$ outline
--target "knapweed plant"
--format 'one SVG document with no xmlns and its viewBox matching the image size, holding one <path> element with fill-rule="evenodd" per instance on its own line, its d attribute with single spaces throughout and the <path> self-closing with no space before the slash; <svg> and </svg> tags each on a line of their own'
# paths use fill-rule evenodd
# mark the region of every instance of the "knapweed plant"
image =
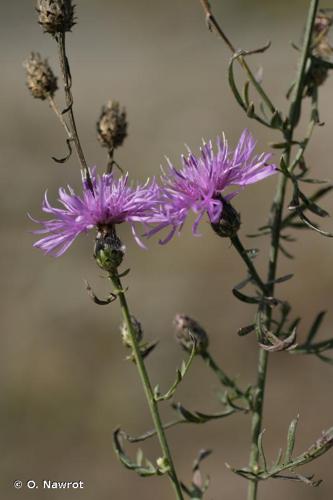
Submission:
<svg viewBox="0 0 333 500">
<path fill-rule="evenodd" d="M 333 444 L 333 427 L 326 431 L 302 453 L 295 455 L 294 450 L 298 417 L 291 422 L 287 434 L 287 444 L 272 466 L 266 461 L 262 425 L 268 357 L 285 350 L 291 355 L 312 354 L 324 362 L 333 364 L 329 352 L 333 347 L 333 339 L 318 341 L 316 337 L 324 316 L 324 311 L 317 315 L 304 343 L 297 345 L 297 330 L 300 319 L 293 315 L 292 306 L 280 294 L 278 284 L 292 278 L 292 274 L 281 276 L 278 271 L 279 256 L 291 257 L 289 243 L 293 241 L 292 232 L 308 229 L 331 239 L 333 235 L 319 225 L 317 219 L 329 215 L 317 203 L 332 190 L 333 186 L 310 176 L 305 153 L 315 128 L 319 127 L 318 94 L 333 66 L 331 58 L 333 52 L 328 36 L 333 17 L 330 10 L 319 10 L 318 0 L 309 0 L 302 46 L 296 47 L 299 54 L 298 71 L 287 93 L 288 112 L 278 109 L 248 65 L 249 55 L 269 50 L 269 45 L 255 50 L 236 50 L 212 11 L 208 0 L 201 0 L 197 7 L 202 9 L 207 25 L 231 51 L 228 75 L 228 82 L 233 95 L 247 117 L 279 134 L 282 138 L 270 146 L 277 152 L 256 152 L 256 142 L 250 131 L 243 126 L 238 143 L 229 145 L 227 131 L 215 141 L 204 142 L 200 148 L 187 152 L 176 165 L 168 161 L 158 179 L 138 184 L 125 173 L 115 159 L 116 150 L 123 145 L 127 135 L 127 112 L 114 100 L 103 106 L 97 125 L 98 139 L 107 152 L 107 166 L 104 174 L 87 165 L 75 121 L 72 90 L 72 77 L 66 47 L 66 37 L 76 23 L 75 10 L 71 0 L 38 0 L 37 5 L 38 21 L 45 33 L 53 38 L 58 48 L 61 78 L 56 78 L 46 59 L 34 52 L 25 63 L 28 87 L 33 97 L 47 101 L 64 128 L 68 149 L 66 158 L 53 158 L 55 162 L 65 163 L 75 149 L 82 174 L 82 192 L 76 192 L 70 187 L 59 189 L 58 202 L 53 203 L 45 193 L 42 205 L 43 217 L 32 214 L 30 219 L 39 226 L 33 231 L 40 236 L 34 246 L 55 257 L 64 256 L 67 251 L 75 252 L 74 240 L 82 233 L 89 232 L 94 240 L 94 259 L 111 283 L 108 297 L 99 299 L 87 283 L 88 294 L 97 305 L 107 305 L 117 301 L 120 305 L 123 321 L 121 328 L 122 340 L 129 353 L 128 359 L 136 365 L 153 421 L 154 428 L 135 438 L 119 428 L 113 434 L 114 449 L 123 465 L 141 476 L 167 475 L 177 500 L 204 498 L 209 483 L 201 476 L 200 463 L 211 451 L 202 450 L 194 463 L 192 483 L 183 482 L 179 476 L 167 437 L 170 428 L 179 424 L 203 424 L 211 420 L 222 419 L 240 412 L 248 415 L 251 421 L 249 464 L 231 471 L 248 481 L 248 500 L 256 500 L 259 482 L 272 478 L 293 479 L 316 487 L 321 481 L 302 474 L 298 467 L 313 461 L 329 450 Z M 258 348 L 257 381 L 244 388 L 222 369 L 210 354 L 208 335 L 196 320 L 182 314 L 175 315 L 176 337 L 186 354 L 186 359 L 176 373 L 174 383 L 164 392 L 152 384 L 145 365 L 145 358 L 153 353 L 156 343 L 145 343 L 140 321 L 132 314 L 125 295 L 130 278 L 124 243 L 119 238 L 118 225 L 130 224 L 135 242 L 146 249 L 151 239 L 157 236 L 161 244 L 166 244 L 183 229 L 189 214 L 194 214 L 193 235 L 199 235 L 201 222 L 204 218 L 218 237 L 228 238 L 244 265 L 244 279 L 231 290 L 244 307 L 255 304 L 256 312 L 251 325 L 239 325 L 239 336 L 251 335 Z M 189 372 L 195 356 L 201 357 L 207 366 L 214 372 L 223 388 L 220 412 L 212 414 L 188 410 L 181 404 L 172 404 L 176 416 L 172 421 L 163 422 L 159 404 L 172 399 L 183 379 Z M 257 252 L 240 241 L 239 232 L 241 216 L 235 207 L 235 197 L 251 184 L 259 182 L 264 190 L 267 176 L 275 176 L 277 186 L 270 212 L 254 237 L 267 236 L 267 250 L 259 257 L 267 260 L 267 274 L 263 275 L 258 272 L 256 264 Z M 125 442 L 136 443 L 157 436 L 161 449 L 160 456 L 155 462 L 149 461 L 139 449 L 136 459 L 131 459 L 124 449 Z M 308 129 L 303 137 L 297 130 L 305 100 L 310 102 Z M 66 108 L 61 111 L 54 100 L 59 86 L 64 92 Z M 233 69 L 237 63 L 244 71 L 245 78 L 242 90 Z M 312 195 L 305 195 L 302 183 L 314 185 Z M 288 199 L 287 185 L 292 187 L 292 197 Z M 243 228 L 247 223 L 246 216 L 242 216 Z"/>
</svg>

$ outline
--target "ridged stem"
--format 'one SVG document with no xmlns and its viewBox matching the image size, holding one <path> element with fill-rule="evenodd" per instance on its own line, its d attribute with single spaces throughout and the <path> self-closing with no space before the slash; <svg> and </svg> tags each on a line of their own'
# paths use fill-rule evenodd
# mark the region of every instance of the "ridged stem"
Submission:
<svg viewBox="0 0 333 500">
<path fill-rule="evenodd" d="M 130 336 L 132 345 L 134 358 L 144 390 L 150 411 L 162 451 L 169 467 L 168 475 L 172 483 L 177 500 L 182 500 L 184 499 L 179 479 L 178 479 L 172 457 L 166 437 L 160 415 L 157 403 L 155 399 L 152 387 L 144 362 L 133 326 L 129 309 L 126 297 L 122 287 L 121 281 L 117 273 L 112 273 L 110 277 L 117 291 L 120 303 L 123 318 Z"/>
<path fill-rule="evenodd" d="M 309 55 L 312 33 L 319 0 L 310 0 L 308 15 L 306 25 L 303 45 L 298 73 L 290 107 L 289 118 L 289 127 L 285 133 L 285 137 L 287 144 L 284 154 L 285 163 L 289 166 L 294 130 L 298 123 L 301 112 L 302 99 L 306 73 L 306 65 Z M 259 353 L 257 382 L 255 390 L 252 419 L 251 432 L 251 448 L 249 462 L 249 467 L 253 472 L 257 472 L 259 465 L 259 458 L 258 441 L 259 435 L 262 429 L 262 420 L 268 358 L 268 352 L 260 349 Z M 272 208 L 272 231 L 267 281 L 269 284 L 269 292 L 272 297 L 274 294 L 274 281 L 276 278 L 276 273 L 278 260 L 280 239 L 282 226 L 282 216 L 285 198 L 287 182 L 287 177 L 280 173 L 275 197 Z M 247 500 L 257 500 L 258 481 L 250 479 Z M 271 316 L 271 310 L 267 307 L 267 328 L 270 328 Z"/>
<path fill-rule="evenodd" d="M 93 187 L 90 174 L 78 134 L 73 109 L 73 98 L 71 88 L 72 83 L 71 78 L 70 69 L 66 53 L 65 37 L 65 33 L 58 33 L 56 36 L 58 47 L 60 66 L 64 83 L 65 101 L 67 107 L 65 111 L 68 115 L 69 119 L 69 125 L 71 133 L 71 138 L 74 143 L 76 152 L 84 175 L 90 189 L 93 193 Z"/>
</svg>

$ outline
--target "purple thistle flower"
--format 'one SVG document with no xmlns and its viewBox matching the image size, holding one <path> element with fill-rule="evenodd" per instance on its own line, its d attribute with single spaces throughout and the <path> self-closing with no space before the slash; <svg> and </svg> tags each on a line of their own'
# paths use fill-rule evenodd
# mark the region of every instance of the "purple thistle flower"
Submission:
<svg viewBox="0 0 333 500">
<path fill-rule="evenodd" d="M 93 194 L 84 178 L 83 182 L 83 192 L 81 197 L 75 194 L 72 188 L 68 186 L 68 190 L 59 188 L 59 201 L 64 208 L 52 207 L 45 193 L 42 209 L 45 213 L 50 214 L 53 218 L 43 221 L 33 220 L 44 227 L 33 233 L 46 235 L 33 245 L 48 254 L 58 256 L 62 255 L 70 246 L 79 234 L 95 227 L 100 229 L 106 226 L 111 227 L 126 221 L 131 224 L 134 237 L 139 245 L 144 248 L 144 246 L 137 236 L 135 231 L 134 224 L 139 222 L 145 224 L 151 221 L 151 211 L 154 206 L 159 203 L 159 188 L 154 179 L 150 184 L 149 179 L 144 186 L 139 185 L 135 188 L 128 185 L 128 174 L 118 179 L 114 178 L 112 174 L 96 175 L 96 167 L 91 172 L 93 187 Z"/>
<path fill-rule="evenodd" d="M 148 232 L 146 236 L 150 236 L 171 225 L 171 230 L 163 241 L 159 242 L 163 244 L 168 242 L 176 232 L 180 232 L 188 214 L 192 211 L 197 215 L 192 228 L 193 235 L 197 235 L 198 225 L 206 212 L 211 223 L 215 224 L 220 220 L 223 210 L 223 201 L 228 202 L 246 186 L 259 181 L 275 173 L 276 167 L 268 162 L 272 154 L 266 152 L 259 155 L 253 155 L 256 143 L 249 131 L 244 130 L 234 151 L 230 150 L 228 143 L 224 135 L 217 138 L 217 150 L 215 154 L 211 140 L 201 148 L 201 156 L 195 157 L 189 149 L 188 156 L 182 156 L 183 167 L 178 171 L 168 159 L 168 173 L 163 172 L 162 179 L 163 187 L 161 192 L 162 202 L 157 208 L 153 207 L 154 213 L 153 222 L 157 225 Z M 237 190 L 225 192 L 229 187 L 238 186 Z"/>
</svg>

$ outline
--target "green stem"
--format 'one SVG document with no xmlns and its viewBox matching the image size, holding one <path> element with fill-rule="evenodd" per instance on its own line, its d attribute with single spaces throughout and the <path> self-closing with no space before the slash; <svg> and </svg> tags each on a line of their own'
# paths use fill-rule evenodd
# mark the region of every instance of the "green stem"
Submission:
<svg viewBox="0 0 333 500">
<path fill-rule="evenodd" d="M 216 32 L 229 48 L 233 55 L 236 54 L 236 50 L 234 46 L 229 39 L 219 24 L 216 18 L 213 14 L 208 0 L 200 0 L 201 4 L 206 15 L 206 19 Z M 244 57 L 241 55 L 236 59 L 248 75 L 249 79 L 272 113 L 273 113 L 277 110 L 266 93 L 253 74 Z"/>
<path fill-rule="evenodd" d="M 261 431 L 262 425 L 264 394 L 266 379 L 268 359 L 268 352 L 260 348 L 259 353 L 258 365 L 257 382 L 254 394 L 254 399 L 252 405 L 251 436 L 252 436 L 251 443 L 249 463 L 250 467 L 253 472 L 257 472 L 259 467 L 258 460 L 259 456 L 258 449 L 258 438 Z M 256 480 L 250 480 L 248 490 L 248 500 L 256 500 L 258 483 Z"/>
<path fill-rule="evenodd" d="M 294 131 L 300 117 L 303 92 L 305 82 L 306 70 L 306 66 L 309 55 L 313 27 L 319 0 L 310 0 L 310 4 L 307 19 L 303 46 L 297 80 L 290 108 L 289 119 L 289 128 L 285 133 L 285 137 L 287 144 L 284 154 L 286 164 L 289 165 Z M 258 440 L 262 427 L 262 422 L 265 386 L 266 380 L 268 357 L 268 352 L 261 349 L 259 353 L 257 382 L 254 400 L 251 431 L 251 447 L 249 463 L 250 469 L 257 473 L 259 466 L 259 459 Z M 288 178 L 280 173 L 275 197 L 272 208 L 272 230 L 268 272 L 268 289 L 271 296 L 274 296 L 274 282 L 276 275 L 279 251 L 279 246 L 282 224 L 282 216 Z M 257 495 L 258 484 L 257 480 L 250 480 L 248 491 L 248 500 L 257 500 Z M 267 307 L 266 313 L 267 317 L 267 328 L 270 328 L 271 316 L 271 310 Z"/>
<path fill-rule="evenodd" d="M 157 403 L 155 399 L 152 387 L 144 362 L 132 323 L 129 309 L 125 294 L 123 290 L 120 278 L 117 273 L 110 274 L 110 277 L 117 291 L 121 307 L 123 318 L 130 334 L 135 362 L 137 367 L 144 390 L 156 431 L 164 456 L 169 466 L 170 470 L 168 474 L 172 482 L 175 492 L 177 500 L 183 500 L 183 496 L 181 487 L 175 468 L 160 416 Z"/>
<path fill-rule="evenodd" d="M 264 294 L 265 295 L 267 294 L 268 288 L 264 283 L 260 277 L 254 265 L 252 260 L 249 256 L 248 253 L 241 242 L 237 234 L 230 238 L 233 245 L 246 265 L 248 269 L 250 275 L 255 282 Z"/>
<path fill-rule="evenodd" d="M 220 381 L 222 385 L 233 390 L 238 397 L 244 398 L 245 394 L 229 376 L 219 367 L 208 351 L 204 351 L 201 355 L 202 358 L 206 363 L 214 372 Z"/>
</svg>

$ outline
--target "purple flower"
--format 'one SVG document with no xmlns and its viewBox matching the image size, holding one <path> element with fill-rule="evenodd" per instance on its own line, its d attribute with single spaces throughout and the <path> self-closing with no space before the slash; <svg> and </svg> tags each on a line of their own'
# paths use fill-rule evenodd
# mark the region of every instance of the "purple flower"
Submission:
<svg viewBox="0 0 333 500">
<path fill-rule="evenodd" d="M 41 249 L 47 254 L 58 256 L 62 255 L 70 246 L 78 235 L 95 227 L 98 229 L 128 221 L 131 225 L 133 234 L 138 244 L 143 247 L 135 232 L 134 224 L 139 222 L 145 224 L 150 222 L 152 209 L 159 201 L 159 188 L 154 180 L 149 184 L 149 180 L 142 186 L 132 187 L 128 185 L 128 174 L 118 179 L 114 178 L 112 174 L 96 175 L 95 167 L 91 172 L 94 194 L 89 188 L 85 180 L 83 180 L 83 192 L 81 197 L 75 194 L 72 188 L 68 186 L 67 192 L 64 188 L 59 188 L 59 201 L 62 206 L 61 208 L 52 207 L 49 202 L 45 193 L 42 210 L 53 218 L 43 221 L 33 221 L 43 225 L 42 229 L 34 231 L 35 234 L 43 234 L 47 235 L 35 242 L 34 246 Z"/>
<path fill-rule="evenodd" d="M 162 202 L 157 208 L 153 207 L 154 212 L 153 221 L 157 225 L 146 234 L 150 236 L 167 227 L 171 228 L 165 239 L 159 243 L 167 243 L 176 232 L 180 232 L 188 214 L 192 211 L 197 215 L 192 228 L 193 235 L 197 235 L 197 227 L 206 212 L 211 223 L 216 223 L 220 220 L 223 209 L 223 201 L 228 202 L 246 186 L 261 180 L 275 173 L 276 169 L 275 165 L 268 163 L 271 156 L 270 152 L 259 155 L 253 155 L 256 143 L 250 133 L 246 129 L 242 134 L 235 150 L 231 150 L 224 135 L 217 138 L 217 150 L 215 154 L 211 140 L 201 148 L 201 156 L 195 157 L 189 149 L 188 156 L 182 156 L 183 167 L 178 171 L 168 159 L 168 172 L 163 172 L 162 179 L 163 187 L 161 192 Z M 235 191 L 228 188 L 238 186 Z"/>
</svg>

